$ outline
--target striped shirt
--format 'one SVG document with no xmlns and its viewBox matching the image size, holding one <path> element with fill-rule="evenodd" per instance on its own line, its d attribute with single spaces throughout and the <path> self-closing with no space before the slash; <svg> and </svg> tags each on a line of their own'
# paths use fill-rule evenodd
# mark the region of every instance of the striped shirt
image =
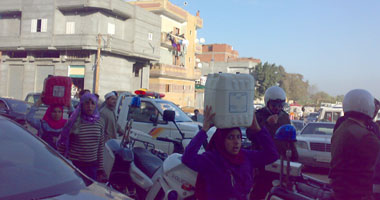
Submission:
<svg viewBox="0 0 380 200">
<path fill-rule="evenodd" d="M 103 160 L 104 140 L 103 127 L 100 121 L 98 121 L 92 124 L 88 123 L 81 123 L 79 128 L 80 132 L 79 134 L 75 134 L 71 133 L 70 136 L 69 150 L 68 155 L 68 159 L 75 161 L 87 162 L 88 163 L 94 162 L 98 164 L 98 170 L 103 170 Z"/>
</svg>

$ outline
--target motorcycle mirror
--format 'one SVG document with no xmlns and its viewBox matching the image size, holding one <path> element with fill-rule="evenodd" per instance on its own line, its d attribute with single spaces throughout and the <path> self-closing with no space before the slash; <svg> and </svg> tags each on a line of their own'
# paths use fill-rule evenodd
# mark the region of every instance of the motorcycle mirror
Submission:
<svg viewBox="0 0 380 200">
<path fill-rule="evenodd" d="M 163 120 L 166 121 L 174 121 L 175 119 L 175 111 L 170 110 L 166 110 L 164 111 Z"/>
</svg>

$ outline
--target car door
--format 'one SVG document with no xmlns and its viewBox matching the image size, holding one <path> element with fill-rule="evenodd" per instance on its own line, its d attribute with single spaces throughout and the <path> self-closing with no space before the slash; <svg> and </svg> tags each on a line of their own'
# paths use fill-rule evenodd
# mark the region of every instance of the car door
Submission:
<svg viewBox="0 0 380 200">
<path fill-rule="evenodd" d="M 163 120 L 162 114 L 159 111 L 155 105 L 148 101 L 141 100 L 141 104 L 139 108 L 137 107 L 131 107 L 128 116 L 127 120 L 132 119 L 134 120 L 131 128 L 141 131 L 150 137 L 145 137 L 141 140 L 151 140 L 147 141 L 155 145 L 155 148 L 160 149 L 169 154 L 170 148 L 171 143 L 157 140 L 154 138 L 161 137 L 170 137 L 170 127 L 167 122 Z"/>
</svg>

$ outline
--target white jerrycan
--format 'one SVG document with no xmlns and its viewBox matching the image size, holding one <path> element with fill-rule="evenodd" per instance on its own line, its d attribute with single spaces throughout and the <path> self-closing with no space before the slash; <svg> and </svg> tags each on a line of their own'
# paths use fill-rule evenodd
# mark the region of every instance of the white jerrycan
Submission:
<svg viewBox="0 0 380 200">
<path fill-rule="evenodd" d="M 207 106 L 212 106 L 212 112 L 215 112 L 214 125 L 218 128 L 245 127 L 250 126 L 252 122 L 254 109 L 253 105 L 254 95 L 254 80 L 253 76 L 246 74 L 217 73 L 216 73 L 208 75 L 205 87 L 204 108 Z"/>
</svg>

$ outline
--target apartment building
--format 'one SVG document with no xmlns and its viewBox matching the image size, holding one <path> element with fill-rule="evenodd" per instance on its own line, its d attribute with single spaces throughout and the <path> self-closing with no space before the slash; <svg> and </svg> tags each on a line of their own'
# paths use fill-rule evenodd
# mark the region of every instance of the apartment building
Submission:
<svg viewBox="0 0 380 200">
<path fill-rule="evenodd" d="M 9 0 L 0 0 L 0 96 L 7 96 L 22 99 L 30 92 L 38 92 L 42 90 L 44 78 L 50 74 L 55 75 L 70 76 L 77 87 L 97 92 L 102 98 L 105 93 L 114 90 L 121 90 L 132 91 L 139 88 L 148 88 L 151 62 L 160 60 L 161 32 L 161 21 L 160 17 L 139 7 L 120 0 Z"/>
<path fill-rule="evenodd" d="M 191 15 L 189 12 L 167 0 L 145 0 L 129 2 L 158 15 L 161 20 L 161 32 L 160 55 L 159 61 L 154 64 L 151 69 L 150 74 L 149 89 L 166 94 L 165 99 L 172 101 L 183 107 L 194 107 L 195 93 L 195 81 L 200 79 L 201 71 L 196 65 L 196 55 L 201 53 L 201 44 L 196 42 L 198 29 L 203 27 L 203 21 L 200 17 L 199 11 L 196 15 Z"/>
</svg>

